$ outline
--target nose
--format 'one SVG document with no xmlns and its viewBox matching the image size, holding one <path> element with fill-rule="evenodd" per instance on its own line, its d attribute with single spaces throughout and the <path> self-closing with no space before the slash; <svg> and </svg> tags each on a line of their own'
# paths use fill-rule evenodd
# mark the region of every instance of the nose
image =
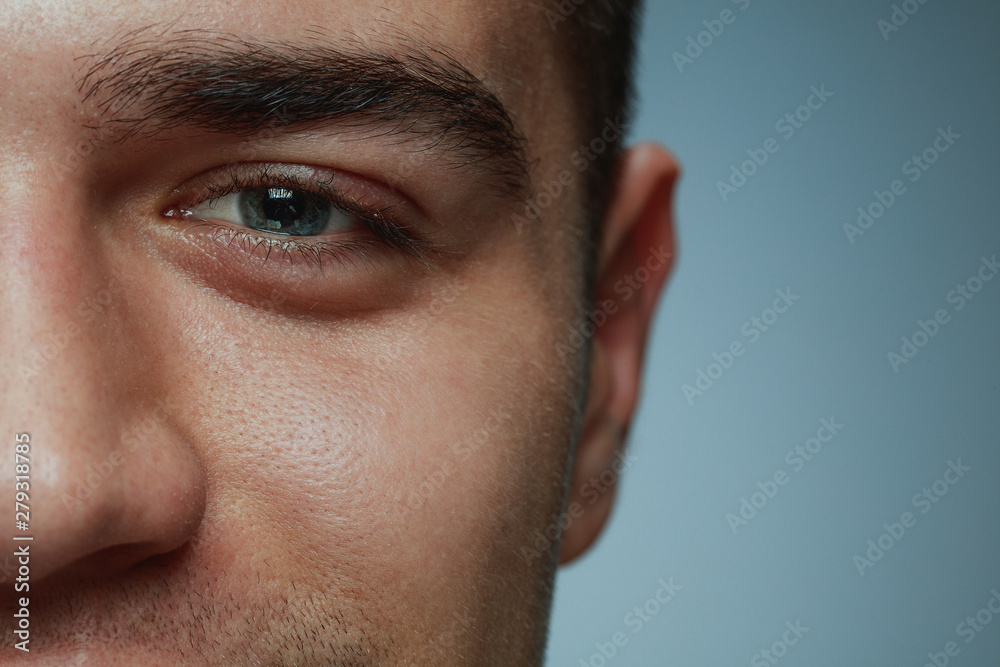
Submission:
<svg viewBox="0 0 1000 667">
<path fill-rule="evenodd" d="M 30 545 L 32 585 L 48 577 L 89 577 L 114 575 L 158 554 L 168 554 L 187 542 L 197 530 L 205 505 L 205 481 L 199 457 L 183 433 L 183 418 L 177 401 L 160 382 L 148 343 L 152 323 L 137 321 L 129 305 L 136 279 L 130 278 L 128 262 L 108 252 L 91 222 L 72 204 L 74 197 L 35 184 L 41 179 L 8 179 L 0 188 L 19 188 L 16 198 L 0 191 L 0 199 L 27 203 L 0 209 L 0 226 L 7 241 L 0 244 L 0 400 L 0 476 L 4 497 L 15 492 L 10 479 L 19 473 L 26 521 L 16 525 L 13 513 L 0 519 L 15 536 L 32 539 L 8 543 Z"/>
</svg>

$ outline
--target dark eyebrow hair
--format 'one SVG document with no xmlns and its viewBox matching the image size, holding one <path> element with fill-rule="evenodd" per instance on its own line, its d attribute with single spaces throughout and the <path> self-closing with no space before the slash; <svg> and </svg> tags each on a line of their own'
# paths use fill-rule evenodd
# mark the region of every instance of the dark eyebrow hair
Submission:
<svg viewBox="0 0 1000 667">
<path fill-rule="evenodd" d="M 422 140 L 423 147 L 448 154 L 456 166 L 475 166 L 495 177 L 506 195 L 517 195 L 527 187 L 529 170 L 525 140 L 508 110 L 486 85 L 453 58 L 428 47 L 407 47 L 384 53 L 358 47 L 337 48 L 313 33 L 301 42 L 258 42 L 230 34 L 204 30 L 189 30 L 151 36 L 147 28 L 128 35 L 107 53 L 83 56 L 85 67 L 78 81 L 84 103 L 93 105 L 120 140 L 188 125 L 224 133 L 252 135 L 265 129 L 302 128 L 335 123 L 354 129 L 371 129 L 373 135 Z"/>
</svg>

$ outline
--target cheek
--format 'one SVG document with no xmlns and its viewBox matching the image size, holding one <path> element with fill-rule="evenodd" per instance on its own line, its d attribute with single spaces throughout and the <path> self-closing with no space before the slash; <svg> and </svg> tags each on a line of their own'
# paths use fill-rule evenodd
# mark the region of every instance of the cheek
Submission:
<svg viewBox="0 0 1000 667">
<path fill-rule="evenodd" d="M 497 632 L 517 631 L 504 626 L 525 612 L 534 624 L 546 593 L 542 586 L 545 557 L 522 558 L 522 548 L 535 549 L 534 536 L 560 507 L 574 406 L 565 369 L 550 355 L 552 335 L 544 326 L 510 327 L 510 314 L 478 313 L 474 316 L 449 312 L 434 319 L 422 337 L 427 342 L 409 347 L 410 352 L 386 368 L 385 379 L 393 384 L 393 420 L 387 420 L 381 438 L 380 457 L 372 460 L 380 487 L 365 489 L 382 507 L 380 519 L 383 543 L 393 555 L 384 570 L 405 595 L 410 617 L 432 616 L 435 620 L 422 631 L 437 636 L 491 639 L 480 624 L 474 632 L 468 618 L 454 615 L 456 609 L 505 610 L 506 618 L 492 623 Z"/>
<path fill-rule="evenodd" d="M 309 324 L 203 297 L 197 308 L 159 301 L 162 312 L 141 313 L 145 320 L 165 323 L 154 335 L 163 376 L 180 397 L 188 441 L 195 443 L 209 481 L 209 504 L 204 529 L 207 567 L 244 567 L 250 595 L 259 571 L 276 580 L 305 572 L 311 587 L 349 597 L 399 622 L 393 626 L 423 642 L 430 633 L 465 633 L 452 612 L 460 608 L 511 608 L 513 597 L 544 599 L 544 558 L 522 559 L 522 546 L 531 549 L 561 502 L 576 403 L 572 368 L 554 350 L 565 341 L 565 320 L 549 300 L 566 301 L 531 286 L 511 290 L 512 280 L 496 276 L 454 291 L 441 302 L 361 320 Z M 504 286 L 491 293 L 484 285 Z"/>
<path fill-rule="evenodd" d="M 258 386 L 268 386 L 269 404 L 256 409 L 258 424 L 271 423 L 252 451 L 236 458 L 241 478 L 258 479 L 267 473 L 263 461 L 281 460 L 280 475 L 274 468 L 262 500 L 294 511 L 296 528 L 314 544 L 328 541 L 328 554 L 350 542 L 365 552 L 351 554 L 360 561 L 377 560 L 391 544 L 390 568 L 405 576 L 414 571 L 427 573 L 427 556 L 448 565 L 495 548 L 499 542 L 512 542 L 535 505 L 542 511 L 557 503 L 570 436 L 571 405 L 564 368 L 555 365 L 536 336 L 519 335 L 502 324 L 508 319 L 447 311 L 426 319 L 408 318 L 328 342 L 327 349 L 338 350 L 324 360 L 315 356 L 306 364 L 285 358 L 280 366 L 262 372 Z M 266 378 L 280 372 L 295 380 L 277 385 Z M 250 405 L 255 400 L 248 396 L 239 402 Z"/>
<path fill-rule="evenodd" d="M 368 533 L 400 535 L 420 547 L 419 531 L 430 530 L 435 515 L 466 516 L 482 529 L 463 531 L 471 537 L 491 531 L 487 517 L 500 516 L 528 492 L 559 480 L 568 442 L 569 393 L 566 368 L 553 353 L 555 335 L 543 327 L 510 328 L 511 314 L 471 313 L 452 307 L 364 327 L 306 331 L 236 323 L 231 316 L 207 317 L 171 338 L 176 342 L 196 341 L 181 354 L 183 394 L 201 434 L 191 441 L 204 443 L 200 451 L 220 493 L 241 496 L 261 510 L 279 508 L 286 517 L 280 524 L 306 528 L 313 538 L 329 533 L 339 541 L 353 524 Z"/>
</svg>

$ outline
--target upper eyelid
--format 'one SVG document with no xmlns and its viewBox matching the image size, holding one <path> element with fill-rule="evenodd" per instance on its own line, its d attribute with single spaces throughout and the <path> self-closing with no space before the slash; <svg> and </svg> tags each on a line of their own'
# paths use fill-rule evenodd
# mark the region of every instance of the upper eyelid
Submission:
<svg viewBox="0 0 1000 667">
<path fill-rule="evenodd" d="M 295 172 L 305 169 L 316 169 L 302 165 L 262 162 L 260 163 L 242 163 L 230 164 L 204 172 L 176 190 L 175 194 L 184 193 L 193 197 L 192 189 L 196 187 L 212 193 L 221 193 L 219 196 L 257 185 L 266 184 L 279 187 L 283 185 L 297 187 L 303 189 L 321 189 L 325 192 L 333 192 L 330 184 L 334 181 L 334 176 L 324 179 L 303 179 Z"/>
</svg>

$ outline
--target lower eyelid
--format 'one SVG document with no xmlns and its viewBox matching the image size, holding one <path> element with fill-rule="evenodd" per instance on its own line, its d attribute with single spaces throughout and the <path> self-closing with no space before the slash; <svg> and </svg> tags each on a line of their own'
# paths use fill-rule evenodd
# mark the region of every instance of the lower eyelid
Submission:
<svg viewBox="0 0 1000 667">
<path fill-rule="evenodd" d="M 143 239 L 143 243 L 158 239 L 162 244 L 157 256 L 184 276 L 183 282 L 203 287 L 228 300 L 250 305 L 268 314 L 316 318 L 346 316 L 353 313 L 379 311 L 400 306 L 425 287 L 422 277 L 433 275 L 373 237 L 337 242 L 309 242 L 280 240 L 224 224 L 198 221 L 179 221 L 173 225 L 153 225 L 154 234 Z M 273 307 L 258 307 L 262 302 L 273 303 Z"/>
<path fill-rule="evenodd" d="M 204 236 L 212 243 L 230 252 L 241 252 L 246 261 L 258 261 L 265 265 L 277 261 L 292 267 L 306 267 L 321 270 L 330 264 L 343 265 L 370 264 L 379 254 L 389 251 L 388 247 L 375 237 L 351 237 L 340 239 L 321 237 L 276 237 L 260 231 L 236 227 L 230 224 L 207 221 L 193 221 L 184 233 Z"/>
</svg>

